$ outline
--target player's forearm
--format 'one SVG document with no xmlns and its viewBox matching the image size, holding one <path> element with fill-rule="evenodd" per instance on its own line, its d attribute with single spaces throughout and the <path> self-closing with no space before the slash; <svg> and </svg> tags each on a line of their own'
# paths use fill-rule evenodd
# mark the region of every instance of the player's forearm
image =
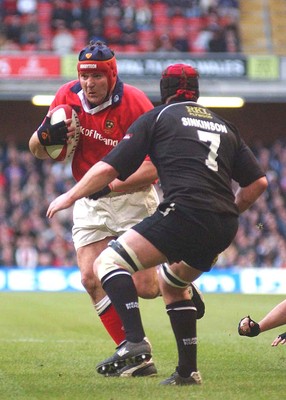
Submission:
<svg viewBox="0 0 286 400">
<path fill-rule="evenodd" d="M 75 201 L 81 198 L 86 197 L 101 190 L 105 187 L 118 176 L 118 172 L 112 167 L 108 164 L 101 161 L 92 166 L 81 179 L 74 187 L 70 189 L 68 193 L 70 198 Z"/>
<path fill-rule="evenodd" d="M 235 198 L 235 202 L 238 208 L 240 213 L 241 213 L 248 209 L 258 198 L 266 189 L 268 184 L 267 181 L 266 177 L 261 177 L 247 187 L 239 188 L 236 193 Z"/>
<path fill-rule="evenodd" d="M 139 190 L 144 187 L 148 186 L 156 181 L 157 177 L 158 177 L 156 168 L 151 161 L 144 161 L 138 170 L 129 177 L 124 181 L 120 181 L 118 178 L 111 182 L 110 186 L 113 191 L 131 192 L 134 191 Z"/>
<path fill-rule="evenodd" d="M 286 300 L 284 300 L 271 310 L 259 323 L 260 328 L 261 332 L 263 332 L 286 324 Z"/>
<path fill-rule="evenodd" d="M 118 176 L 118 172 L 112 167 L 108 164 L 104 162 L 98 162 L 85 174 L 81 180 L 68 191 L 59 196 L 51 202 L 48 208 L 46 215 L 48 218 L 52 218 L 58 211 L 71 207 L 78 199 L 88 196 L 103 189 L 107 185 Z"/>
<path fill-rule="evenodd" d="M 41 159 L 46 159 L 49 157 L 46 151 L 45 150 L 44 146 L 42 146 L 38 139 L 37 132 L 35 132 L 31 137 L 29 141 L 29 148 L 31 152 L 36 158 Z"/>
</svg>

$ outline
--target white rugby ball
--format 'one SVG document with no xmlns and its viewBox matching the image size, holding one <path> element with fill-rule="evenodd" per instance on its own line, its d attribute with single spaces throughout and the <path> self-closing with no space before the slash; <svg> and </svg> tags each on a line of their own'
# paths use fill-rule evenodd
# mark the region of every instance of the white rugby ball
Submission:
<svg viewBox="0 0 286 400">
<path fill-rule="evenodd" d="M 50 123 L 52 125 L 67 119 L 72 119 L 72 124 L 75 128 L 75 135 L 69 139 L 69 143 L 62 145 L 58 145 L 46 146 L 45 149 L 51 159 L 58 161 L 64 161 L 72 159 L 74 153 L 78 143 L 80 136 L 80 124 L 78 116 L 75 110 L 71 106 L 67 104 L 63 104 L 56 107 L 51 111 L 51 119 Z"/>
</svg>

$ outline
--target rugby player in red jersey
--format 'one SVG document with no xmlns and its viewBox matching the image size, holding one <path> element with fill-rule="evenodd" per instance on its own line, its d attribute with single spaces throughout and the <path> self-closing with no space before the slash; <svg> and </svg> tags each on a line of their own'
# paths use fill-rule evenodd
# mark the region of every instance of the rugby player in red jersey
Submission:
<svg viewBox="0 0 286 400">
<path fill-rule="evenodd" d="M 58 89 L 49 111 L 61 104 L 70 104 L 78 114 L 81 128 L 80 138 L 72 160 L 72 172 L 75 180 L 79 181 L 90 168 L 107 154 L 120 142 L 129 126 L 143 113 L 154 107 L 146 95 L 141 91 L 133 86 L 123 83 L 118 76 L 116 59 L 112 50 L 100 41 L 89 45 L 80 52 L 77 65 L 78 79 L 68 82 Z M 122 323 L 110 301 L 104 292 L 99 281 L 95 281 L 93 270 L 93 261 L 102 251 L 112 239 L 116 238 L 145 217 L 154 213 L 158 204 L 158 195 L 153 184 L 157 178 L 157 171 L 148 156 L 138 171 L 125 182 L 116 179 L 101 192 L 80 200 L 75 204 L 73 212 L 73 226 L 72 233 L 83 285 L 88 293 L 95 308 L 103 324 L 117 345 L 125 339 L 125 334 Z M 155 268 L 149 271 L 140 272 L 133 277 L 139 295 L 144 298 L 155 298 L 159 293 L 157 273 Z M 40 133 L 45 130 L 52 133 L 48 115 L 39 128 L 32 136 L 29 143 L 31 152 L 38 158 L 42 159 L 49 158 L 44 147 L 46 143 L 41 140 Z M 157 371 L 152 360 L 141 374 L 146 375 L 152 375 Z M 49 137 L 49 144 L 58 144 L 56 131 L 51 142 Z M 66 136 L 71 135 L 67 122 Z M 141 375 L 139 370 L 136 375 Z M 142 278 L 138 279 L 141 273 Z"/>
<path fill-rule="evenodd" d="M 70 104 L 78 114 L 81 128 L 81 135 L 72 160 L 72 170 L 75 180 L 79 181 L 88 170 L 112 150 L 120 142 L 128 128 L 140 115 L 153 108 L 152 104 L 143 92 L 132 86 L 123 83 L 118 76 L 116 59 L 112 50 L 100 41 L 89 45 L 80 52 L 77 67 L 78 79 L 64 84 L 57 92 L 49 110 L 61 104 Z M 118 237 L 135 224 L 155 212 L 159 199 L 153 183 L 157 178 L 157 170 L 147 156 L 139 169 L 124 182 L 116 179 L 102 191 L 80 200 L 75 204 L 73 214 L 73 239 L 77 255 L 78 264 L 81 272 L 82 283 L 89 295 L 97 313 L 106 329 L 117 345 L 125 340 L 125 334 L 121 320 L 93 273 L 93 262 L 111 240 Z M 58 130 L 51 127 L 48 115 L 38 129 L 32 136 L 29 143 L 31 152 L 38 158 L 43 159 L 48 157 L 44 147 L 47 143 L 42 140 L 42 132 L 49 132 L 48 141 L 50 145 L 61 143 L 62 138 Z M 143 298 L 155 298 L 159 293 L 157 271 L 154 269 L 140 272 L 133 277 L 139 296 Z M 144 367 L 133 371 L 133 376 L 155 375 L 156 369 L 151 359 Z M 204 304 L 196 288 L 192 285 L 194 302 L 196 301 L 198 319 L 202 317 L 204 312 Z M 64 134 L 68 138 L 73 132 L 67 120 Z"/>
</svg>

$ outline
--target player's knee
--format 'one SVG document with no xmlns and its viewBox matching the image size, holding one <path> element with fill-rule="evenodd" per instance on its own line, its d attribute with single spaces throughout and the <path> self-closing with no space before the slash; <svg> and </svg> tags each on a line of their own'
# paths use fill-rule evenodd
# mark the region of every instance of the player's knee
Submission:
<svg viewBox="0 0 286 400">
<path fill-rule="evenodd" d="M 153 268 L 148 270 L 140 271 L 133 275 L 133 278 L 136 289 L 139 297 L 146 299 L 153 299 L 157 297 L 160 293 L 157 271 Z"/>
<path fill-rule="evenodd" d="M 175 288 L 184 289 L 188 287 L 189 283 L 178 276 L 171 270 L 170 266 L 166 263 L 165 263 L 160 266 L 159 274 L 160 272 L 161 277 L 165 283 Z"/>
<path fill-rule="evenodd" d="M 93 292 L 96 286 L 96 281 L 92 270 L 90 271 L 82 271 L 81 274 L 81 283 L 88 293 Z"/>
<path fill-rule="evenodd" d="M 94 264 L 94 270 L 101 282 L 108 275 L 119 269 L 123 269 L 127 270 L 131 274 L 132 274 L 142 268 L 142 266 L 139 262 L 135 254 L 123 241 L 116 240 L 109 242 L 108 248 L 105 249 L 97 259 Z"/>
</svg>

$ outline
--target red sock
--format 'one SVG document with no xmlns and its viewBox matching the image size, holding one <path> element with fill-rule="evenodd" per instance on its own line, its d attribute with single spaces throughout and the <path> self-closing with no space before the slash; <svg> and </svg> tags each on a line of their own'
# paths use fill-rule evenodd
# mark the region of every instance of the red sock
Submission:
<svg viewBox="0 0 286 400">
<path fill-rule="evenodd" d="M 118 345 L 123 341 L 125 340 L 125 332 L 121 320 L 112 304 L 99 316 L 105 328 L 116 344 Z"/>
</svg>

